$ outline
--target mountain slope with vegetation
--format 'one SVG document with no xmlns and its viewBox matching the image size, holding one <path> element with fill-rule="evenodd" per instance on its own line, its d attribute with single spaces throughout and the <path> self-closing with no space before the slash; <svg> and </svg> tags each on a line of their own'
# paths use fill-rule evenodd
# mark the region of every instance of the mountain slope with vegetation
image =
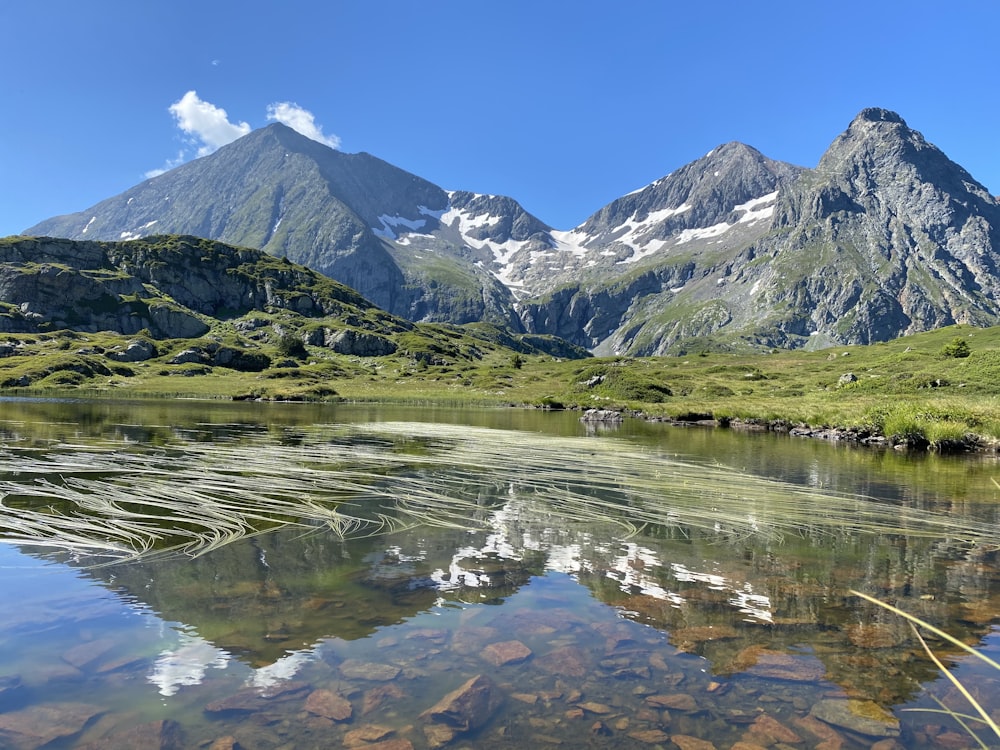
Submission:
<svg viewBox="0 0 1000 750">
<path fill-rule="evenodd" d="M 495 325 L 414 324 L 387 314 L 342 285 L 309 270 L 259 252 L 194 238 L 172 236 L 120 243 L 76 242 L 43 238 L 8 239 L 0 242 L 0 388 L 5 395 L 66 395 L 109 397 L 189 396 L 211 398 L 327 399 L 440 404 L 512 405 L 604 411 L 613 422 L 621 413 L 671 421 L 738 425 L 883 444 L 961 448 L 991 446 L 1000 438 L 1000 405 L 994 384 L 1000 376 L 1000 329 L 956 325 L 872 345 L 738 354 L 703 351 L 684 357 L 593 357 L 557 338 L 512 333 Z M 183 304 L 192 294 L 200 300 L 195 310 Z M 216 296 L 199 289 L 206 282 Z"/>
<path fill-rule="evenodd" d="M 345 154 L 311 140 L 279 122 L 251 133 L 209 155 L 153 178 L 82 212 L 47 219 L 28 230 L 26 234 L 64 237 L 79 240 L 124 240 L 165 233 L 192 235 L 258 249 L 306 265 L 353 288 L 386 311 L 416 321 L 465 323 L 480 320 L 519 328 L 509 291 L 496 278 L 459 252 L 449 254 L 448 273 L 436 273 L 433 263 L 423 264 L 411 248 L 400 251 L 393 228 L 419 228 L 449 208 L 449 195 L 440 187 L 365 153 Z"/>
<path fill-rule="evenodd" d="M 27 232 L 81 239 L 117 240 L 164 232 L 190 234 L 257 248 L 302 263 L 354 288 L 381 308 L 411 321 L 464 323 L 482 321 L 510 329 L 557 336 L 602 355 L 684 354 L 691 351 L 764 351 L 771 348 L 811 348 L 875 342 L 951 324 L 992 325 L 1000 321 L 1000 204 L 987 190 L 894 112 L 873 108 L 860 112 L 812 170 L 772 160 L 744 143 L 729 142 L 639 190 L 616 199 L 571 231 L 555 231 L 508 197 L 448 191 L 370 155 L 340 153 L 277 123 L 78 213 L 44 221 Z"/>
<path fill-rule="evenodd" d="M 77 241 L 48 238 L 10 238 L 0 241 L 0 330 L 6 334 L 0 344 L 0 387 L 36 388 L 78 386 L 128 388 L 165 393 L 221 393 L 244 396 L 324 397 L 335 393 L 335 379 L 363 375 L 391 363 L 401 371 L 474 363 L 508 367 L 534 356 L 583 357 L 587 352 L 552 337 L 511 333 L 491 325 L 415 324 L 385 312 L 351 289 L 319 273 L 263 252 L 195 237 L 167 235 L 122 242 Z M 178 383 L 178 376 L 209 376 L 213 383 Z"/>
</svg>

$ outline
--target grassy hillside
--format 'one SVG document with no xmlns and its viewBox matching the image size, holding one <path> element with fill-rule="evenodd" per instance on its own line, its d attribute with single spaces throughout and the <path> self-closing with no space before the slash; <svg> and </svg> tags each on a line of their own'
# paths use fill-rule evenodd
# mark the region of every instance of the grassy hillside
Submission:
<svg viewBox="0 0 1000 750">
<path fill-rule="evenodd" d="M 395 335 L 396 352 L 383 356 L 362 357 L 339 354 L 327 346 L 304 344 L 302 333 L 283 337 L 272 332 L 295 329 L 303 322 L 286 311 L 266 317 L 268 335 L 251 342 L 267 363 L 264 367 L 237 369 L 200 362 L 177 362 L 179 352 L 247 344 L 246 337 L 229 322 L 219 322 L 205 338 L 155 341 L 156 356 L 142 362 L 114 362 L 106 355 L 136 339 L 116 334 L 57 331 L 34 335 L 0 333 L 0 387 L 4 393 L 56 393 L 69 389 L 81 395 L 240 398 L 381 400 L 636 410 L 653 417 L 847 428 L 904 439 L 921 437 L 934 442 L 957 441 L 972 433 L 988 439 L 1000 438 L 1000 329 L 956 326 L 870 346 L 750 355 L 709 353 L 680 357 L 561 359 L 532 348 L 530 339 L 513 338 L 487 326 L 420 326 Z"/>
</svg>

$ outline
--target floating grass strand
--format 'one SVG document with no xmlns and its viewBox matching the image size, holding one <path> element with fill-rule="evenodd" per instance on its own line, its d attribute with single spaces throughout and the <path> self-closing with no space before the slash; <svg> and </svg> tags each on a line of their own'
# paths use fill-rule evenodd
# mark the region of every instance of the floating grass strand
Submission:
<svg viewBox="0 0 1000 750">
<path fill-rule="evenodd" d="M 861 598 L 909 621 L 915 635 L 928 656 L 962 696 L 966 699 L 976 712 L 975 717 L 955 713 L 942 705 L 942 711 L 954 717 L 982 747 L 987 747 L 962 719 L 968 719 L 981 722 L 991 729 L 998 738 L 1000 738 L 1000 727 L 990 715 L 951 671 L 946 668 L 921 635 L 918 628 L 923 629 L 939 637 L 987 664 L 993 669 L 1000 671 L 1000 664 L 986 655 L 944 631 L 919 618 L 874 597 L 852 589 L 851 594 Z"/>
<path fill-rule="evenodd" d="M 62 547 L 118 559 L 167 554 L 199 555 L 240 538 L 281 526 L 297 526 L 308 532 L 324 531 L 345 538 L 381 534 L 421 525 L 488 530 L 511 500 L 527 502 L 554 525 L 614 523 L 624 539 L 648 527 L 667 527 L 684 536 L 697 529 L 723 540 L 758 534 L 779 542 L 788 536 L 819 537 L 900 532 L 932 538 L 945 544 L 996 543 L 995 525 L 754 476 L 718 464 L 687 461 L 610 438 L 557 438 L 529 433 L 448 425 L 400 422 L 357 425 L 318 425 L 303 428 L 295 444 L 285 444 L 261 431 L 209 444 L 178 436 L 174 445 L 156 448 L 129 443 L 62 444 L 28 449 L 7 446 L 4 470 L 0 474 L 0 540 Z"/>
</svg>

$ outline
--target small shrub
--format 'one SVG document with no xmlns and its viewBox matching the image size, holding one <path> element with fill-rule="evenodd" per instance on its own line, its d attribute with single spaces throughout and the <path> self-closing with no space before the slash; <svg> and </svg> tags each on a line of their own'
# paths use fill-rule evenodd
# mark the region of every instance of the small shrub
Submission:
<svg viewBox="0 0 1000 750">
<path fill-rule="evenodd" d="M 308 357 L 308 352 L 300 336 L 290 332 L 284 332 L 279 338 L 276 344 L 277 351 L 283 356 L 301 360 Z"/>
<path fill-rule="evenodd" d="M 944 346 L 941 351 L 942 356 L 952 358 L 965 358 L 970 356 L 971 350 L 967 341 L 961 337 L 955 337 L 952 341 Z"/>
</svg>

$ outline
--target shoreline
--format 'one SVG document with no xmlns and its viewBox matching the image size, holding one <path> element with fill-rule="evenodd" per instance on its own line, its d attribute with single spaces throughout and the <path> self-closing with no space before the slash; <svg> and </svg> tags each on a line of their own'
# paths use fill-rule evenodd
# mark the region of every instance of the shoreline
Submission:
<svg viewBox="0 0 1000 750">
<path fill-rule="evenodd" d="M 923 451 L 951 455 L 974 453 L 1000 453 L 1000 442 L 970 433 L 961 440 L 932 442 L 922 436 L 886 436 L 875 431 L 861 428 L 835 427 L 814 427 L 781 419 L 766 420 L 748 419 L 717 419 L 707 415 L 694 415 L 690 420 L 651 415 L 635 410 L 618 411 L 614 410 L 586 409 L 581 417 L 582 422 L 610 424 L 622 421 L 626 417 L 633 418 L 652 423 L 662 423 L 680 427 L 698 427 L 733 430 L 747 432 L 769 432 L 801 438 L 824 440 L 831 443 L 839 443 L 875 449 L 890 449 L 902 452 L 909 451 Z"/>
</svg>

